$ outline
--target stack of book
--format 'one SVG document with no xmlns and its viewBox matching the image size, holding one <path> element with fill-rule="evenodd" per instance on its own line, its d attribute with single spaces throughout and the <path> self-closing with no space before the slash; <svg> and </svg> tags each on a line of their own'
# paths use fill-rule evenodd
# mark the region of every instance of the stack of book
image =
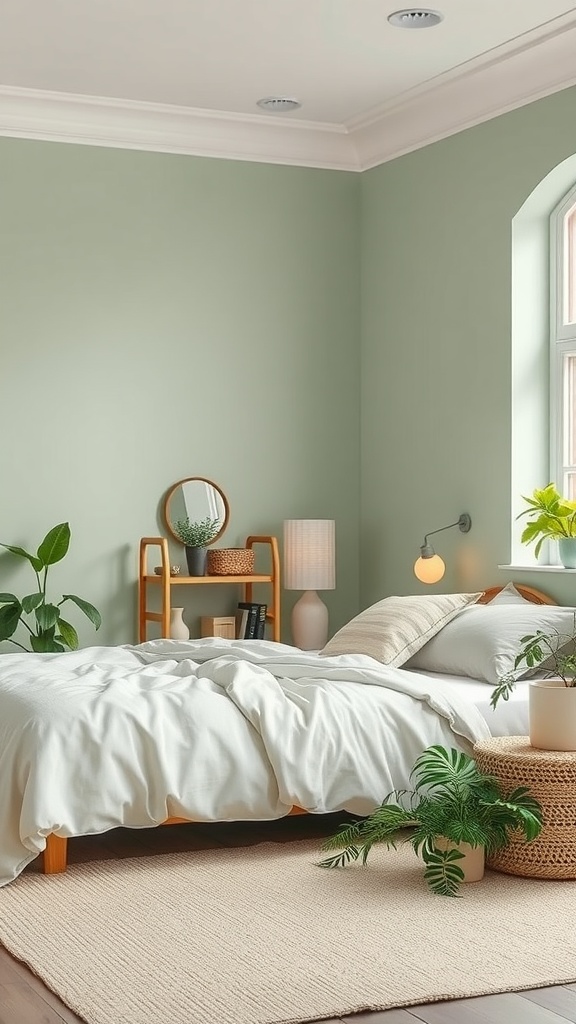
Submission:
<svg viewBox="0 0 576 1024">
<path fill-rule="evenodd" d="M 236 614 L 236 639 L 263 639 L 265 635 L 265 629 L 267 605 L 253 602 L 239 602 Z"/>
</svg>

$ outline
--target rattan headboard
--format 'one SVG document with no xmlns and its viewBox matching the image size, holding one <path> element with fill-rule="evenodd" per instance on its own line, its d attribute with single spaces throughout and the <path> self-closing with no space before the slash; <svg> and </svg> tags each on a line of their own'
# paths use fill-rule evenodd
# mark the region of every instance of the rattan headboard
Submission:
<svg viewBox="0 0 576 1024">
<path fill-rule="evenodd" d="M 516 590 L 527 600 L 536 604 L 540 604 L 557 605 L 556 601 L 546 594 L 534 588 L 514 583 Z M 489 603 L 500 591 L 504 589 L 501 585 L 487 589 L 477 603 Z"/>
</svg>

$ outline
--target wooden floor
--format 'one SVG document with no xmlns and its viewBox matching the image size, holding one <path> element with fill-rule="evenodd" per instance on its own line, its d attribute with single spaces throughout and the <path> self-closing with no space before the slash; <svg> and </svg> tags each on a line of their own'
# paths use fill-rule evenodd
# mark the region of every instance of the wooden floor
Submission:
<svg viewBox="0 0 576 1024">
<path fill-rule="evenodd" d="M 258 823 L 174 826 L 151 830 L 116 830 L 99 837 L 71 840 L 69 844 L 70 862 L 139 856 L 143 857 L 174 851 L 216 848 L 222 846 L 246 846 L 263 841 L 287 841 L 294 839 L 321 837 L 332 832 L 340 819 L 334 815 L 329 818 L 302 816 L 269 823 Z M 576 1023 L 576 985 L 571 985 L 438 1003 L 373 1013 L 364 1013 L 330 1020 L 324 1024 L 439 1024 L 560 1024 L 567 1021 Z M 82 1020 L 73 1013 L 35 976 L 21 963 L 14 960 L 0 944 L 0 1024 L 78 1024 Z M 141 1024 L 172 1024 L 167 1017 L 160 1021 L 147 1020 Z M 26 870 L 37 871 L 40 865 L 36 862 Z M 490 952 L 497 957 L 497 949 Z"/>
</svg>

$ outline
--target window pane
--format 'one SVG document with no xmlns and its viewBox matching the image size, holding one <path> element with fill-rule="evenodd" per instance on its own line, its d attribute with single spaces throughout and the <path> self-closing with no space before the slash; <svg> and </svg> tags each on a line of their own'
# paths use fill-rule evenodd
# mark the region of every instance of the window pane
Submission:
<svg viewBox="0 0 576 1024">
<path fill-rule="evenodd" d="M 564 449 L 563 458 L 566 483 L 570 485 L 571 491 L 564 496 L 574 498 L 573 489 L 575 485 L 573 472 L 576 468 L 576 353 L 565 355 L 563 363 L 564 421 Z"/>
<path fill-rule="evenodd" d="M 565 484 L 563 492 L 563 497 L 576 502 L 576 472 L 569 472 L 565 474 Z"/>
<path fill-rule="evenodd" d="M 565 290 L 564 313 L 564 323 L 571 324 L 576 323 L 576 205 L 567 215 L 565 221 L 565 257 L 566 261 L 564 283 Z"/>
</svg>

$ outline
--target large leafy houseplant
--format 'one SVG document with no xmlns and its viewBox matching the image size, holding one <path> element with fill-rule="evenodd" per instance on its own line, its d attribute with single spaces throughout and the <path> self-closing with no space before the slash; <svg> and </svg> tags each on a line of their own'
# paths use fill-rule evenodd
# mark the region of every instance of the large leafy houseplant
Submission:
<svg viewBox="0 0 576 1024">
<path fill-rule="evenodd" d="M 78 635 L 74 626 L 62 617 L 60 609 L 65 602 L 72 602 L 87 616 L 97 631 L 101 624 L 101 615 L 94 606 L 76 595 L 65 593 L 57 604 L 49 601 L 47 595 L 47 580 L 49 567 L 62 560 L 68 552 L 70 540 L 70 528 L 68 523 L 61 523 L 47 533 L 34 555 L 20 547 L 2 543 L 0 545 L 13 554 L 29 561 L 36 576 L 37 590 L 21 599 L 10 593 L 0 593 L 0 641 L 7 640 L 23 650 L 31 650 L 38 653 L 51 652 L 55 653 L 78 648 Z M 12 637 L 20 624 L 29 632 L 30 649 Z"/>
<path fill-rule="evenodd" d="M 522 543 L 529 544 L 536 541 L 535 554 L 537 559 L 542 545 L 546 539 L 559 540 L 569 538 L 576 538 L 576 502 L 562 497 L 558 491 L 554 483 L 549 483 L 544 489 L 534 489 L 532 497 L 522 497 L 528 507 L 518 514 L 517 519 L 525 516 L 530 517 L 530 521 L 526 525 L 521 536 Z"/>
<path fill-rule="evenodd" d="M 456 897 L 464 874 L 458 862 L 464 857 L 457 845 L 465 843 L 473 847 L 483 847 L 490 853 L 509 844 L 509 831 L 519 829 L 527 841 L 535 839 L 542 829 L 542 808 L 530 795 L 527 787 L 519 787 L 504 795 L 496 779 L 481 772 L 472 758 L 463 752 L 436 745 L 426 749 L 414 764 L 411 774 L 415 781 L 414 790 L 390 793 L 375 811 L 361 820 L 344 826 L 323 844 L 322 851 L 343 851 L 320 862 L 321 867 L 342 867 L 359 858 L 364 865 L 373 845 L 382 843 L 395 849 L 398 842 L 409 842 L 425 864 L 424 878 L 433 893 Z M 444 849 L 443 839 L 454 845 Z"/>
</svg>

